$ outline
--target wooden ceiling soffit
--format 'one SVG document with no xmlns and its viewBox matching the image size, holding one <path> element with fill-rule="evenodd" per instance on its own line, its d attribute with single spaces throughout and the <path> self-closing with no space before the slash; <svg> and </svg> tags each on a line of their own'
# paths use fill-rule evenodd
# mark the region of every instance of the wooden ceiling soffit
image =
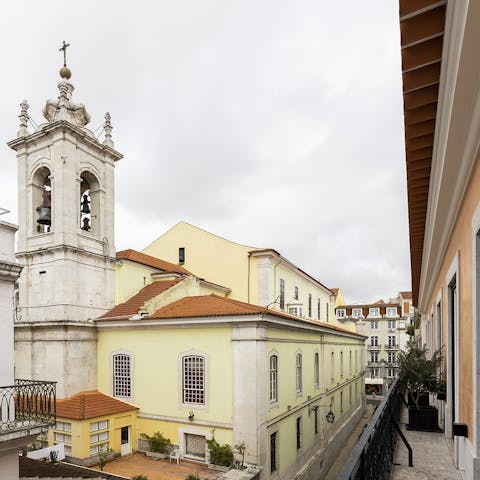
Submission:
<svg viewBox="0 0 480 480">
<path fill-rule="evenodd" d="M 435 122 L 437 109 L 445 19 L 446 1 L 420 0 L 400 0 L 400 20 L 405 137 L 407 172 L 407 185 L 409 217 L 410 251 L 411 258 L 413 302 L 417 305 L 421 271 L 425 225 L 435 130 Z"/>
</svg>

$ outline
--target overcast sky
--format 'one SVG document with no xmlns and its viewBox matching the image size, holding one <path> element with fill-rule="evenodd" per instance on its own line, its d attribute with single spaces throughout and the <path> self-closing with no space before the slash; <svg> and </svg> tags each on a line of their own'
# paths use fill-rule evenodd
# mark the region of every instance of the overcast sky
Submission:
<svg viewBox="0 0 480 480">
<path fill-rule="evenodd" d="M 330 287 L 341 287 L 348 302 L 386 298 L 410 287 L 399 37 L 398 2 L 393 0 L 342 1 L 312 0 L 224 0 L 74 1 L 15 1 L 2 6 L 0 25 L 2 64 L 0 124 L 2 175 L 0 205 L 13 211 L 1 219 L 17 221 L 16 154 L 4 144 L 16 136 L 20 100 L 29 100 L 31 117 L 39 124 L 43 121 L 41 110 L 47 98 L 56 98 L 62 56 L 58 50 L 64 38 L 70 45 L 67 61 L 73 73 L 74 100 L 84 103 L 93 118 L 89 126 L 93 131 L 102 125 L 104 112 L 111 112 L 115 146 L 125 157 L 116 166 L 116 249 L 132 248 L 140 250 L 181 219 L 232 240 L 256 247 L 271 247 Z"/>
</svg>

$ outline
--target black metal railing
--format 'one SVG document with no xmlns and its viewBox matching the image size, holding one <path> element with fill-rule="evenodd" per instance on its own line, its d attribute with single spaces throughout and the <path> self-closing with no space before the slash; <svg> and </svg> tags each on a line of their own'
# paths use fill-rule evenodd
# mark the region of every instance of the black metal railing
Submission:
<svg viewBox="0 0 480 480">
<path fill-rule="evenodd" d="M 27 380 L 23 379 L 15 379 L 14 385 L 6 386 L 0 386 L 0 435 L 17 430 L 22 430 L 34 427 L 53 425 L 56 420 L 56 382 Z"/>
<path fill-rule="evenodd" d="M 391 385 L 388 393 L 377 408 L 339 474 L 336 480 L 389 480 L 394 454 L 399 431 L 398 425 L 402 406 L 402 398 L 398 386 L 398 378 Z M 410 453 L 411 449 L 407 446 Z"/>
</svg>

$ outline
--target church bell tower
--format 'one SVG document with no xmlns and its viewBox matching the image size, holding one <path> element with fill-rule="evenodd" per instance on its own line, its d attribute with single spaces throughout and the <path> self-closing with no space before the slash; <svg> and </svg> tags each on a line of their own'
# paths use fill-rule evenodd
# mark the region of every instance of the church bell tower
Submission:
<svg viewBox="0 0 480 480">
<path fill-rule="evenodd" d="M 66 51 L 68 44 L 63 43 L 64 65 L 60 70 L 59 94 L 57 100 L 47 100 L 43 113 L 46 121 L 32 132 L 28 131 L 29 119 L 27 101 L 21 102 L 20 125 L 17 138 L 7 143 L 17 153 L 18 171 L 19 225 L 18 235 L 17 258 L 24 266 L 19 282 L 19 293 L 15 329 L 16 377 L 58 381 L 57 396 L 63 398 L 79 391 L 96 389 L 96 329 L 93 321 L 114 305 L 114 174 L 115 162 L 123 157 L 114 148 L 110 115 L 105 114 L 103 142 L 87 127 L 90 117 L 84 105 L 71 100 L 74 87 L 70 81 L 71 72 L 66 65 Z"/>
</svg>

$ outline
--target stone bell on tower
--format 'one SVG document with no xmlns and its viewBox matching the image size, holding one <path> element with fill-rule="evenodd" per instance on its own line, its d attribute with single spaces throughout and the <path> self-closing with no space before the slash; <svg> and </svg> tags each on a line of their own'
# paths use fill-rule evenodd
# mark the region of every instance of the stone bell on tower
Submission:
<svg viewBox="0 0 480 480">
<path fill-rule="evenodd" d="M 60 398 L 82 390 L 94 389 L 96 385 L 96 332 L 93 320 L 112 308 L 114 301 L 114 177 L 115 163 L 123 157 L 114 147 L 110 115 L 106 113 L 103 125 L 104 139 L 99 139 L 87 126 L 91 120 L 84 104 L 73 101 L 72 73 L 66 63 L 67 44 L 63 41 L 63 65 L 60 70 L 57 100 L 46 100 L 43 112 L 46 122 L 29 132 L 28 102 L 21 102 L 20 125 L 16 138 L 7 144 L 17 153 L 18 171 L 19 221 L 17 258 L 24 266 L 19 282 L 19 300 L 17 319 L 15 326 L 16 377 L 59 381 L 57 392 Z"/>
</svg>

